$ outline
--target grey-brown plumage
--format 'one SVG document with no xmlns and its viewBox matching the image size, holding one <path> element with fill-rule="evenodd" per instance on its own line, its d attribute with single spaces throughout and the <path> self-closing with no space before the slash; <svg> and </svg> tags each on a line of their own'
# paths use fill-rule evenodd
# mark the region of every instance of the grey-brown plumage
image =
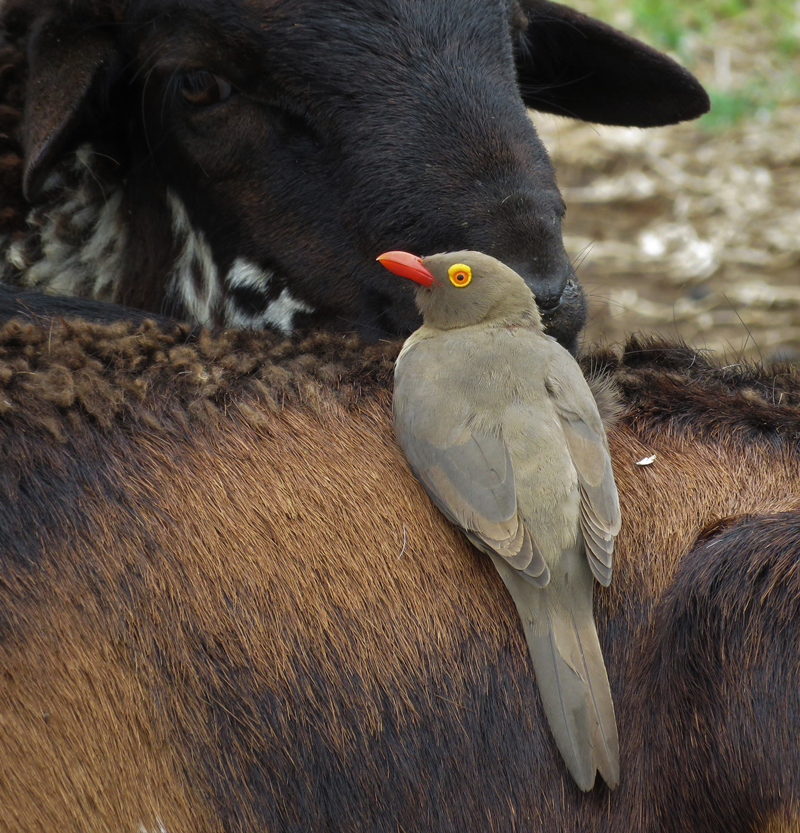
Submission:
<svg viewBox="0 0 800 833">
<path fill-rule="evenodd" d="M 475 546 L 489 554 L 512 596 L 521 617 L 547 719 L 566 764 L 581 790 L 592 789 L 597 770 L 611 788 L 619 782 L 619 750 L 613 704 L 592 613 L 593 577 L 606 587 L 611 580 L 613 543 L 620 526 L 619 506 L 604 429 L 593 396 L 578 366 L 569 353 L 544 332 L 532 292 L 514 271 L 488 256 L 473 252 L 457 252 L 418 259 L 404 253 L 388 253 L 379 258 L 388 268 L 422 283 L 416 298 L 425 323 L 405 342 L 395 369 L 394 418 L 396 435 L 413 471 L 441 511 L 466 534 Z"/>
</svg>

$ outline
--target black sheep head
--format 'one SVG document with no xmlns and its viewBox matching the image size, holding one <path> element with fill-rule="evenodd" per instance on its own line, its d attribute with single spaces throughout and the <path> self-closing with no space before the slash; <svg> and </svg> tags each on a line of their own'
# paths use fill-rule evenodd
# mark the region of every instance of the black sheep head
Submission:
<svg viewBox="0 0 800 833">
<path fill-rule="evenodd" d="M 526 106 L 599 122 L 649 127 L 695 117 L 707 109 L 707 96 L 693 77 L 668 58 L 599 22 L 552 2 L 505 0 L 206 0 L 185 4 L 177 0 L 41 2 L 33 6 L 12 0 L 5 9 L 7 27 L 24 33 L 30 64 L 24 125 L 25 191 L 32 204 L 53 201 L 70 177 L 53 175 L 70 151 L 83 150 L 72 170 L 92 167 L 92 160 L 113 159 L 114 204 L 115 258 L 97 269 L 114 272 L 102 286 L 89 278 L 65 289 L 219 325 L 275 326 L 286 331 L 303 324 L 356 329 L 369 336 L 404 335 L 418 323 L 410 289 L 384 272 L 374 258 L 386 249 L 406 249 L 422 255 L 469 248 L 492 254 L 522 275 L 537 297 L 548 331 L 573 351 L 586 317 L 586 302 L 563 247 L 561 229 L 564 207 L 548 155 L 527 114 Z M 88 229 L 92 252 L 105 245 Z"/>
</svg>

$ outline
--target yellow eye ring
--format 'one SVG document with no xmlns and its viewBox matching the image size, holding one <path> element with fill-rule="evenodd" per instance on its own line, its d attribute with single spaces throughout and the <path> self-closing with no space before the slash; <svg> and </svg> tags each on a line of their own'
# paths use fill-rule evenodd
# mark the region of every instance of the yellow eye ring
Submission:
<svg viewBox="0 0 800 833">
<path fill-rule="evenodd" d="M 467 265 L 458 263 L 452 265 L 448 270 L 448 275 L 452 284 L 457 287 L 465 287 L 472 281 L 472 275 L 471 268 Z"/>
</svg>

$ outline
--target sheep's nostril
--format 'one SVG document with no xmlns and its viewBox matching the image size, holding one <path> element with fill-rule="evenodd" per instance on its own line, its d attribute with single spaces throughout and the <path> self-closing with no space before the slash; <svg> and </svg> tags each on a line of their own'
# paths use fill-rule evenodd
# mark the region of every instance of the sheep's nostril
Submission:
<svg viewBox="0 0 800 833">
<path fill-rule="evenodd" d="M 543 314 L 549 314 L 556 310 L 562 302 L 562 296 L 570 276 L 570 270 L 563 268 L 556 268 L 544 274 L 538 270 L 534 272 L 529 266 L 524 265 L 515 269 L 523 278 L 535 296 L 538 307 Z"/>
<path fill-rule="evenodd" d="M 545 294 L 535 293 L 537 305 L 542 313 L 551 313 L 554 311 L 561 305 L 563 296 L 562 291 L 557 294 Z"/>
</svg>

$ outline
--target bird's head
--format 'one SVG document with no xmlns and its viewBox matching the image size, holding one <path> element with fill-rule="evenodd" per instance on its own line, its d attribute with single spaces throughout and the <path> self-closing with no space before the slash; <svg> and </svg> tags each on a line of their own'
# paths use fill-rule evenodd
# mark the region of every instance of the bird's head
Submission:
<svg viewBox="0 0 800 833">
<path fill-rule="evenodd" d="M 492 257 L 479 252 L 465 251 L 437 254 L 422 258 L 403 251 L 390 251 L 379 256 L 377 260 L 394 273 L 413 280 L 420 285 L 416 293 L 416 303 L 423 317 L 425 324 L 440 329 L 450 329 L 484 323 L 494 323 L 541 328 L 541 319 L 533 294 L 522 278 L 509 267 Z"/>
</svg>

